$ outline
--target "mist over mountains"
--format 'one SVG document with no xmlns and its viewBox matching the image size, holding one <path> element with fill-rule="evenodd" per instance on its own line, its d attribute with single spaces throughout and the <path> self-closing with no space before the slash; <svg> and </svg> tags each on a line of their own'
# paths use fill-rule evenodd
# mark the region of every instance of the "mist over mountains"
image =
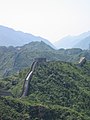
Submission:
<svg viewBox="0 0 90 120">
<path fill-rule="evenodd" d="M 25 33 L 20 31 L 15 31 L 14 29 L 3 26 L 0 25 L 0 46 L 14 46 L 14 47 L 18 46 L 22 46 L 29 43 L 33 41 L 33 42 L 36 41 L 40 41 L 38 42 L 42 41 L 54 48 L 55 48 L 53 44 L 46 39 L 43 38 L 38 36 L 35 36 L 29 33 Z"/>
<path fill-rule="evenodd" d="M 14 29 L 3 26 L 0 25 L 0 46 L 14 46 L 14 47 L 18 46 L 22 46 L 31 42 L 35 42 L 36 41 L 40 42 L 42 41 L 46 43 L 48 45 L 55 49 L 59 49 L 62 48 L 66 49 L 73 48 L 88 49 L 89 48 L 90 40 L 90 31 L 82 33 L 82 34 L 75 36 L 73 36 L 69 35 L 59 40 L 53 44 L 48 40 L 38 36 L 35 36 L 29 33 L 25 33 L 20 31 L 15 31 Z"/>
<path fill-rule="evenodd" d="M 83 33 L 77 36 L 70 36 L 70 35 L 65 37 L 54 43 L 54 45 L 57 46 L 55 47 L 59 49 L 62 48 L 68 49 L 69 48 L 75 48 L 88 49 L 89 48 L 90 40 L 90 31 Z"/>
</svg>

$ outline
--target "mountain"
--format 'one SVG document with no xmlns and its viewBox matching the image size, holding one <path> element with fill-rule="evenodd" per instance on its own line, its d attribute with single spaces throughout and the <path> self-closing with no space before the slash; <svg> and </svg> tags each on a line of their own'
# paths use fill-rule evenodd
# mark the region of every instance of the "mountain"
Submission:
<svg viewBox="0 0 90 120">
<path fill-rule="evenodd" d="M 38 37 L 28 33 L 26 33 L 19 31 L 15 31 L 14 29 L 3 26 L 0 25 L 0 46 L 21 46 L 29 43 L 33 41 L 43 41 L 47 44 L 53 47 L 54 48 L 55 48 L 53 44 L 52 46 L 52 43 L 51 43 L 47 40 L 41 37 Z"/>
<path fill-rule="evenodd" d="M 8 120 L 6 119 L 13 120 L 21 120 L 19 119 L 26 120 L 90 120 L 90 62 L 86 62 L 83 67 L 78 67 L 74 64 L 63 62 L 58 61 L 54 61 L 52 62 L 48 62 L 40 64 L 38 64 L 34 71 L 29 87 L 29 94 L 27 97 L 21 98 L 19 97 L 21 92 L 25 77 L 28 72 L 30 68 L 28 69 L 23 70 L 17 75 L 16 75 L 0 80 L 0 88 L 6 90 L 10 92 L 15 96 L 13 97 L 0 97 L 0 119 L 3 120 Z M 12 84 L 13 80 L 15 81 L 16 79 L 17 83 L 16 84 Z"/>
<path fill-rule="evenodd" d="M 55 59 L 60 58 L 62 57 L 57 55 L 59 54 L 55 52 L 57 51 L 53 49 L 53 48 L 42 41 L 40 42 L 30 42 L 30 43 L 23 46 L 15 47 L 10 46 L 10 47 L 1 46 L 0 49 L 0 78 L 2 75 L 6 76 L 10 74 L 11 73 L 17 72 L 24 68 L 31 66 L 31 64 L 35 58 L 42 57 L 48 58 L 46 59 L 49 60 L 57 60 Z"/>
<path fill-rule="evenodd" d="M 77 48 L 78 47 L 78 43 L 82 41 L 83 42 L 82 40 L 85 39 L 90 36 L 90 31 L 83 33 L 77 36 L 67 36 L 54 43 L 55 47 L 59 49 L 62 48 L 69 49 L 67 48 L 72 48 L 76 47 Z M 85 49 L 83 47 L 83 46 L 79 48 Z M 88 49 L 88 48 L 89 47 L 85 48 Z"/>
<path fill-rule="evenodd" d="M 75 48 L 88 49 L 89 49 L 90 41 L 90 36 L 89 36 L 85 38 L 81 40 L 81 41 L 74 45 Z"/>
<path fill-rule="evenodd" d="M 48 62 L 49 61 L 56 61 L 60 60 L 58 61 L 72 62 L 77 63 L 79 61 L 80 57 L 86 57 L 87 60 L 90 60 L 90 51 L 84 50 L 79 49 L 79 48 L 68 49 L 64 50 L 66 49 L 61 49 L 57 50 L 53 49 L 53 48 L 42 41 L 40 42 L 32 42 L 23 46 L 18 47 L 14 47 L 10 46 L 10 47 L 1 46 L 0 49 L 0 77 L 5 77 L 15 73 L 17 73 L 21 70 L 25 68 L 30 67 L 35 58 L 46 58 Z"/>
<path fill-rule="evenodd" d="M 49 58 L 49 55 L 54 49 L 50 47 L 50 46 L 45 43 L 41 41 L 42 42 L 32 42 L 23 46 L 19 47 L 11 47 L 13 46 L 9 47 L 1 46 L 0 49 L 0 75 L 2 74 L 6 76 L 7 75 L 8 75 L 10 71 L 14 71 L 13 72 L 21 70 L 23 68 L 30 66 L 31 64 L 34 59 L 34 58 L 39 57 L 43 57 L 47 55 Z"/>
<path fill-rule="evenodd" d="M 68 49 L 68 48 L 72 48 L 76 38 L 75 38 L 72 36 L 67 36 L 54 43 L 54 44 L 57 49 L 63 48 Z"/>
</svg>

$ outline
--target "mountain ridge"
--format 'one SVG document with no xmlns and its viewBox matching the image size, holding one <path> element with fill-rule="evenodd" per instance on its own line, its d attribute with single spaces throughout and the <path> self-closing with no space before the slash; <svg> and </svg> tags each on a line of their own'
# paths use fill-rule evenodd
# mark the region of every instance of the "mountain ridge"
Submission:
<svg viewBox="0 0 90 120">
<path fill-rule="evenodd" d="M 90 41 L 90 36 L 87 37 L 78 42 L 74 47 L 76 48 L 87 49 L 85 48 L 89 49 Z"/>
<path fill-rule="evenodd" d="M 35 36 L 29 33 L 25 33 L 21 31 L 17 31 L 11 28 L 0 25 L 0 46 L 14 46 L 14 47 L 18 46 L 22 46 L 29 43 L 33 41 L 43 41 L 47 44 L 54 48 L 55 48 L 53 44 L 48 40 L 39 36 Z"/>
<path fill-rule="evenodd" d="M 0 77 L 5 77 L 11 75 L 9 74 L 13 74 L 16 73 L 24 68 L 26 68 L 30 66 L 31 66 L 32 63 L 35 58 L 46 58 L 48 62 L 49 61 L 59 61 L 57 60 L 61 61 L 70 62 L 75 62 L 75 63 L 79 62 L 80 57 L 86 57 L 86 58 L 89 62 L 90 58 L 90 51 L 79 49 L 81 48 L 65 49 L 61 49 L 57 50 L 53 49 L 53 48 L 42 41 L 40 42 L 32 42 L 23 46 L 18 47 L 14 47 L 10 46 L 10 47 L 1 46 L 0 49 Z"/>
<path fill-rule="evenodd" d="M 83 46 L 79 46 L 78 44 L 79 44 L 79 42 L 83 42 L 83 45 L 85 42 L 83 42 L 83 39 L 87 39 L 87 37 L 89 37 L 90 36 L 90 31 L 87 32 L 85 32 L 81 34 L 76 36 L 71 36 L 71 35 L 68 35 L 68 36 L 64 37 L 63 38 L 57 41 L 54 43 L 55 47 L 57 47 L 59 50 L 60 48 L 65 48 L 65 49 L 68 49 L 68 48 L 75 48 L 76 47 L 76 48 L 81 48 L 81 49 L 88 49 L 88 47 L 83 48 Z M 79 47 L 78 46 L 79 46 Z"/>
</svg>

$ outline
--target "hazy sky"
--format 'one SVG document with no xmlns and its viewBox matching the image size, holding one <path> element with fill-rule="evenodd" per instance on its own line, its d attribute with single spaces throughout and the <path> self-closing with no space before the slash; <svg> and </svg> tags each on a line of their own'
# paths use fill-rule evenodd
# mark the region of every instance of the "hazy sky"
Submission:
<svg viewBox="0 0 90 120">
<path fill-rule="evenodd" d="M 15 30 L 19 30 L 33 34 L 39 36 L 46 38 L 51 41 L 53 42 L 59 40 L 60 38 L 69 34 L 74 35 L 90 30 L 90 0 L 0 0 L 0 25 L 3 25 L 14 28 Z"/>
</svg>

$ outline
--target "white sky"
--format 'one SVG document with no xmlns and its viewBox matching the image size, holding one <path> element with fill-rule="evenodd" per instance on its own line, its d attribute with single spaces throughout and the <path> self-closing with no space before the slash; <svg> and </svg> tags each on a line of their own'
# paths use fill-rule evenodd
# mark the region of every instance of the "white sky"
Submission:
<svg viewBox="0 0 90 120">
<path fill-rule="evenodd" d="M 51 41 L 52 42 L 54 42 L 60 39 L 60 38 L 69 34 L 74 35 L 84 32 L 85 32 L 90 30 L 90 0 L 0 0 L 0 25 L 2 25 L 10 27 L 16 29 L 14 30 L 19 30 L 33 34 L 39 36 L 43 37 Z"/>
</svg>

